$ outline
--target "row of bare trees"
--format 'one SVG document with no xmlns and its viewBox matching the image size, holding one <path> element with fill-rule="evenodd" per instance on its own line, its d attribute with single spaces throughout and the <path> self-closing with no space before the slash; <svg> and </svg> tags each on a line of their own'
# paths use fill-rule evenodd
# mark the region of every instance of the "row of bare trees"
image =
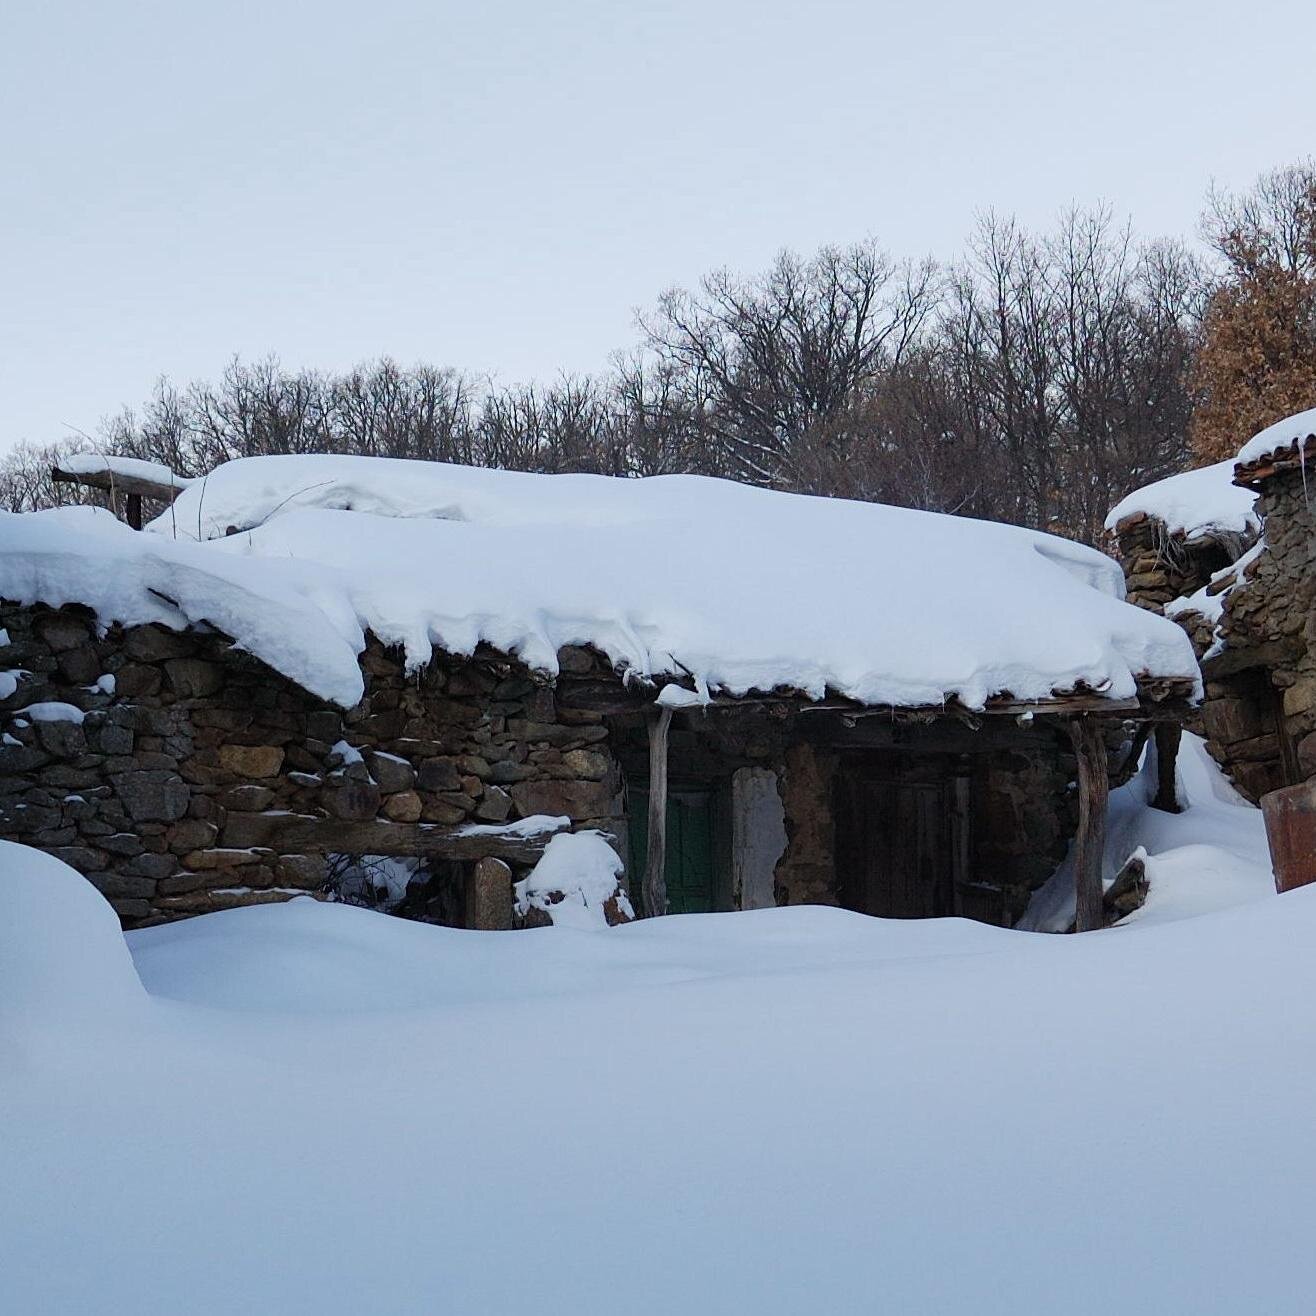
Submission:
<svg viewBox="0 0 1316 1316">
<path fill-rule="evenodd" d="M 345 452 L 554 472 L 591 471 L 627 476 L 693 471 L 775 487 L 963 513 L 1037 526 L 1096 542 L 1107 508 L 1129 489 L 1188 465 L 1195 408 L 1237 406 L 1210 370 L 1213 324 L 1267 233 L 1287 264 L 1310 274 L 1316 251 L 1300 214 L 1316 175 L 1306 166 L 1268 177 L 1283 197 L 1215 198 L 1223 271 L 1209 268 L 1180 243 L 1140 243 L 1105 210 L 1070 212 L 1050 233 L 1036 234 L 993 214 L 981 218 L 966 258 L 950 267 L 893 260 L 872 242 L 822 250 L 808 259 L 786 252 L 755 278 L 715 271 L 692 290 L 671 290 L 639 319 L 640 345 L 598 377 L 567 377 L 546 385 L 496 387 L 456 371 L 382 361 L 339 375 L 285 370 L 274 360 L 231 363 L 218 382 L 177 387 L 163 380 L 145 406 L 107 421 L 96 446 L 161 462 L 182 474 L 197 475 L 228 459 L 271 453 Z M 47 506 L 71 494 L 49 484 L 48 469 L 58 449 L 91 444 L 79 435 L 47 449 L 21 448 L 0 465 L 0 503 L 15 509 Z"/>
</svg>

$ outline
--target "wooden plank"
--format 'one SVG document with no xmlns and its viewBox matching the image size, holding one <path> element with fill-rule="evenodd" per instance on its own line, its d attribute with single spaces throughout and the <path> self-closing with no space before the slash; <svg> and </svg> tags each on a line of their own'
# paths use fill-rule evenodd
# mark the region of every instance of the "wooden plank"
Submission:
<svg viewBox="0 0 1316 1316">
<path fill-rule="evenodd" d="M 952 912 L 959 915 L 964 914 L 962 892 L 973 882 L 972 865 L 972 780 L 967 774 L 959 773 L 951 779 L 950 814 L 952 875 Z"/>
<path fill-rule="evenodd" d="M 1106 748 L 1100 721 L 1090 717 L 1078 717 L 1070 725 L 1070 732 L 1078 767 L 1079 821 L 1075 845 L 1076 932 L 1100 929 L 1103 925 L 1102 863 L 1109 787 Z"/>
<path fill-rule="evenodd" d="M 435 824 L 404 824 L 381 820 L 349 821 L 313 815 L 229 812 L 219 843 L 227 849 L 263 848 L 284 854 L 308 853 L 379 854 L 470 861 L 491 857 L 528 864 L 538 860 L 554 831 L 525 836 L 500 832 L 476 832 Z"/>
<path fill-rule="evenodd" d="M 1181 809 L 1177 799 L 1176 776 L 1177 757 L 1183 729 L 1177 724 L 1166 722 L 1155 725 L 1154 740 L 1157 758 L 1157 788 L 1151 807 L 1170 813 L 1179 813 Z"/>
<path fill-rule="evenodd" d="M 644 904 L 648 917 L 664 915 L 666 911 L 666 851 L 668 740 L 673 708 L 663 706 L 649 723 L 649 804 L 647 850 L 644 884 Z"/>
<path fill-rule="evenodd" d="M 131 496 L 144 497 L 170 503 L 183 491 L 184 485 L 154 480 L 140 476 L 108 471 L 80 472 L 70 472 L 54 466 L 51 473 L 53 482 L 79 485 Z"/>
</svg>

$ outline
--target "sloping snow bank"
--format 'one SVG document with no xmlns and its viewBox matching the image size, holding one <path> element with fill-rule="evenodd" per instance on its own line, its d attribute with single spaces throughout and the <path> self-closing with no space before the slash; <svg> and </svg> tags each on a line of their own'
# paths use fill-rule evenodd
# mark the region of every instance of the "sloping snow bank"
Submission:
<svg viewBox="0 0 1316 1316">
<path fill-rule="evenodd" d="M 1177 793 L 1183 812 L 1174 815 L 1150 807 L 1156 792 L 1155 745 L 1149 748 L 1139 773 L 1128 784 L 1111 793 L 1102 879 L 1108 887 L 1131 856 L 1143 858 L 1150 889 L 1145 904 L 1122 921 L 1122 925 L 1182 919 L 1275 895 L 1262 811 L 1238 794 L 1207 753 L 1203 739 L 1185 732 L 1177 762 Z M 1073 923 L 1075 906 L 1072 846 L 1070 855 L 1033 898 L 1018 925 L 1023 930 L 1062 932 Z"/>
<path fill-rule="evenodd" d="M 106 1024 L 119 1012 L 144 1004 L 146 999 L 112 908 L 80 874 L 44 852 L 0 839 L 0 907 L 4 929 L 0 936 L 0 1040 L 4 1035 L 4 1025 L 31 1011 L 46 1025 L 67 1029 L 74 1025 Z"/>
<path fill-rule="evenodd" d="M 402 645 L 414 667 L 427 663 L 434 648 L 468 654 L 483 640 L 551 674 L 562 645 L 593 644 L 619 665 L 658 678 L 690 673 L 709 690 L 736 693 L 792 686 L 819 697 L 831 691 L 873 704 L 936 704 L 953 695 L 975 708 L 1002 691 L 1033 700 L 1082 682 L 1119 698 L 1134 694 L 1137 673 L 1197 679 L 1191 647 L 1177 626 L 1123 603 L 1123 576 L 1111 559 L 1081 545 L 1020 528 L 871 504 L 789 495 L 691 475 L 628 480 L 582 475 L 548 476 L 361 457 L 256 457 L 226 464 L 180 495 L 173 516 L 153 523 L 156 534 L 200 526 L 203 538 L 246 529 L 208 545 L 213 554 L 304 568 L 303 589 L 336 618 L 352 618 L 386 642 Z"/>
<path fill-rule="evenodd" d="M 131 936 L 142 978 L 157 995 L 71 1041 L 38 991 L 18 1004 L 0 992 L 2 1029 L 53 1043 L 0 1051 L 0 1311 L 64 1314 L 377 1313 L 806 1313 L 1308 1313 L 1316 1274 L 1308 1225 L 1316 1209 L 1316 1147 L 1304 1109 L 1316 1078 L 1316 891 L 1305 890 L 1179 923 L 1052 939 L 946 920 L 906 924 L 811 908 L 650 920 L 601 935 L 556 928 L 515 934 L 448 931 L 310 901 L 217 914 Z M 117 990 L 122 964 L 79 967 L 86 934 L 72 886 L 51 887 L 48 956 L 87 993 Z M 0 920 L 0 966 L 32 926 Z M 0 852 L 0 903 L 8 907 L 16 863 Z"/>
</svg>

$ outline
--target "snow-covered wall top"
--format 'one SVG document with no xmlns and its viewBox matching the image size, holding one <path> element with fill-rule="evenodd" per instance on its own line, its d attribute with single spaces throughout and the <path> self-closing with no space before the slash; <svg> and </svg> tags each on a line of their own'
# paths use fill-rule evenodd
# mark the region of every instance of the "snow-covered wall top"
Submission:
<svg viewBox="0 0 1316 1316">
<path fill-rule="evenodd" d="M 94 474 L 109 473 L 119 476 L 133 477 L 159 483 L 163 485 L 182 487 L 192 483 L 190 478 L 177 475 L 167 466 L 146 460 L 119 456 L 90 453 L 79 453 L 60 458 L 59 467 L 70 474 Z"/>
<path fill-rule="evenodd" d="M 1170 534 L 1182 534 L 1192 539 L 1220 532 L 1245 533 L 1260 528 L 1254 508 L 1256 494 L 1233 484 L 1234 460 L 1227 460 L 1207 467 L 1186 471 L 1152 483 L 1129 494 L 1112 508 L 1105 522 L 1106 530 L 1114 530 L 1119 522 L 1138 513 L 1144 513 L 1163 522 Z"/>
<path fill-rule="evenodd" d="M 1308 439 L 1316 436 L 1316 407 L 1286 418 L 1264 429 L 1250 439 L 1239 452 L 1236 459 L 1237 463 L 1247 463 L 1259 460 Z"/>
<path fill-rule="evenodd" d="M 1102 553 L 1055 537 L 1010 526 L 855 502 L 789 495 L 691 475 L 628 480 L 586 475 L 547 476 L 362 457 L 257 457 L 228 463 L 182 492 L 174 507 L 139 536 L 111 524 L 38 516 L 8 518 L 0 551 L 0 594 L 28 601 L 88 603 L 106 620 L 209 621 L 301 685 L 339 703 L 353 703 L 362 687 L 355 659 L 368 629 L 421 666 L 436 648 L 467 654 L 483 641 L 551 674 L 564 645 L 591 645 L 642 676 L 694 678 L 699 687 L 736 694 L 792 687 L 818 698 L 831 691 L 871 704 L 934 705 L 953 695 L 975 708 L 997 693 L 1038 700 L 1082 683 L 1116 698 L 1134 695 L 1137 675 L 1197 679 L 1188 637 L 1170 621 L 1124 603 L 1121 569 Z"/>
</svg>

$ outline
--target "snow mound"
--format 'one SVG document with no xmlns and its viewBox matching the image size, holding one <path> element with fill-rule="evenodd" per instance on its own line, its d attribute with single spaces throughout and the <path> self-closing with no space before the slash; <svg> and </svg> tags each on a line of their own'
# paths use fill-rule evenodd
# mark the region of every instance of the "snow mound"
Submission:
<svg viewBox="0 0 1316 1316">
<path fill-rule="evenodd" d="M 1207 753 L 1203 739 L 1185 732 L 1177 761 L 1177 796 L 1183 812 L 1173 815 L 1150 807 L 1156 792 L 1155 745 L 1149 747 L 1138 775 L 1111 794 L 1102 869 L 1104 883 L 1108 886 L 1131 857 L 1142 858 L 1150 887 L 1146 902 L 1120 924 L 1175 921 L 1274 896 L 1275 892 L 1262 811 L 1240 796 Z M 1072 845 L 1070 853 L 1049 881 L 1035 893 L 1018 925 L 1021 930 L 1062 932 L 1073 923 L 1075 903 Z"/>
<path fill-rule="evenodd" d="M 1104 526 L 1111 531 L 1126 518 L 1142 512 L 1164 523 L 1169 533 L 1193 539 L 1221 532 L 1241 534 L 1257 530 L 1260 524 L 1254 508 L 1255 494 L 1232 483 L 1234 463 L 1231 459 L 1202 468 L 1186 471 L 1152 483 L 1129 494 L 1111 509 Z"/>
<path fill-rule="evenodd" d="M 80 874 L 49 854 L 4 840 L 0 843 L 0 1011 L 30 1026 L 94 1022 L 142 1003 L 146 999 L 114 912 L 97 890 Z"/>
<path fill-rule="evenodd" d="M 1247 463 L 1264 458 L 1316 436 L 1316 407 L 1287 417 L 1264 429 L 1250 439 L 1237 454 L 1236 463 Z"/>
<path fill-rule="evenodd" d="M 1021 528 L 878 505 L 785 494 L 692 475 L 630 480 L 588 475 L 539 475 L 365 457 L 255 457 L 227 463 L 183 492 L 172 511 L 149 526 L 153 540 L 181 532 L 210 541 L 197 550 L 259 573 L 274 565 L 355 644 L 364 629 L 404 649 L 413 668 L 428 662 L 435 648 L 466 655 L 484 642 L 552 675 L 562 645 L 592 644 L 619 666 L 654 679 L 692 675 L 699 689 L 732 694 L 787 688 L 819 698 L 830 692 L 871 704 L 936 705 L 953 696 L 976 709 L 997 693 L 1040 700 L 1081 683 L 1119 698 L 1132 696 L 1139 674 L 1197 679 L 1191 647 L 1177 626 L 1123 603 L 1123 575 L 1111 559 L 1084 546 Z"/>
<path fill-rule="evenodd" d="M 628 920 L 635 916 L 626 894 L 618 886 L 624 865 L 620 857 L 599 831 L 556 834 L 548 843 L 534 869 L 514 887 L 517 912 L 524 917 L 532 908 L 545 912 L 555 926 L 602 929 L 608 926 L 605 907 L 611 899 Z"/>
</svg>

